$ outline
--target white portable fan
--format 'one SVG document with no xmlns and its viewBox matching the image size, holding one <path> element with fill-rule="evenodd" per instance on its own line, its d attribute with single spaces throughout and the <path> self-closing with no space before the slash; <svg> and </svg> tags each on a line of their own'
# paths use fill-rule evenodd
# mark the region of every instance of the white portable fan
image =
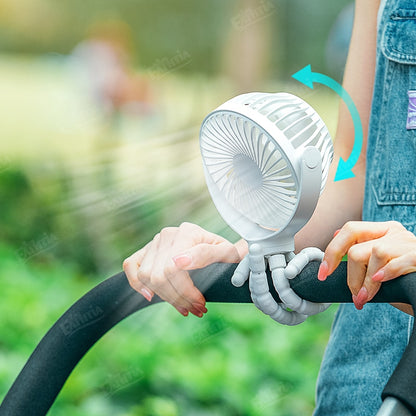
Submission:
<svg viewBox="0 0 416 416">
<path fill-rule="evenodd" d="M 322 258 L 322 254 L 315 249 L 306 249 L 297 259 L 293 259 L 294 236 L 306 223 L 312 215 L 319 197 L 325 185 L 333 155 L 332 141 L 324 123 L 312 107 L 296 96 L 285 93 L 251 93 L 238 96 L 228 101 L 209 114 L 202 123 L 200 134 L 200 146 L 207 185 L 215 205 L 226 222 L 249 243 L 250 254 L 237 268 L 233 281 L 236 285 L 242 284 L 251 270 L 250 287 L 254 304 L 280 322 L 291 324 L 300 323 L 308 315 L 322 310 L 324 306 L 299 299 L 290 288 L 286 278 L 293 278 L 311 259 Z M 272 271 L 273 282 L 284 304 L 278 306 L 269 293 L 265 269 L 265 257 Z M 286 269 L 286 263 L 292 261 Z M 288 306 L 293 312 L 287 311 Z"/>
</svg>

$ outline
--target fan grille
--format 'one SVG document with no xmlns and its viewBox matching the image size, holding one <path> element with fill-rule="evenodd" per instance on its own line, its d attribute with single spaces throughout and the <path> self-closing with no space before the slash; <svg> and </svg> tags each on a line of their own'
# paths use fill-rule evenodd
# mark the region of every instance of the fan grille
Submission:
<svg viewBox="0 0 416 416">
<path fill-rule="evenodd" d="M 201 131 L 200 143 L 203 160 L 208 173 L 232 207 L 250 220 L 267 229 L 279 230 L 286 225 L 293 215 L 297 202 L 297 186 L 293 170 L 275 141 L 253 122 L 233 112 L 223 111 L 211 114 L 206 120 Z"/>
<path fill-rule="evenodd" d="M 330 164 L 333 157 L 333 148 L 332 141 L 326 126 L 319 116 L 311 106 L 298 97 L 287 93 L 248 93 L 236 97 L 228 101 L 228 103 L 238 103 L 247 106 L 261 114 L 274 124 L 280 130 L 295 149 L 302 147 L 311 146 L 315 147 L 320 151 L 322 159 L 322 174 L 321 193 L 326 183 Z"/>
</svg>

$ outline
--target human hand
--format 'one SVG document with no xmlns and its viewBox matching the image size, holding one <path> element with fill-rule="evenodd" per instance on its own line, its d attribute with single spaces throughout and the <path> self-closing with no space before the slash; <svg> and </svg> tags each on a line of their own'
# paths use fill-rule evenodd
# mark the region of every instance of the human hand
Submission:
<svg viewBox="0 0 416 416">
<path fill-rule="evenodd" d="M 240 247 L 217 235 L 207 231 L 197 225 L 185 222 L 178 227 L 168 227 L 163 229 L 144 247 L 123 261 L 123 268 L 131 286 L 150 302 L 155 293 L 164 300 L 172 304 L 182 315 L 187 316 L 189 311 L 200 318 L 206 312 L 205 299 L 201 292 L 195 287 L 187 271 L 204 267 L 215 262 L 239 262 L 243 256 L 239 252 Z"/>
<path fill-rule="evenodd" d="M 380 288 L 381 283 L 411 272 L 416 271 L 416 236 L 405 229 L 403 225 L 396 221 L 380 222 L 358 222 L 347 222 L 341 229 L 336 231 L 332 240 L 326 248 L 325 255 L 318 272 L 318 280 L 323 280 L 334 271 L 341 261 L 344 255 L 348 253 L 348 285 L 352 293 L 352 299 L 357 309 L 362 309 L 364 304 L 371 300 Z M 411 314 L 411 308 L 399 308 Z"/>
</svg>

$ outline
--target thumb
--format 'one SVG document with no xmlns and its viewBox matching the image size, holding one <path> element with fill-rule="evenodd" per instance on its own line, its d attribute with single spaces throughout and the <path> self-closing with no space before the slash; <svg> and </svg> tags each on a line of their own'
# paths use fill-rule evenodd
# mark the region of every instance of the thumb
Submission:
<svg viewBox="0 0 416 416">
<path fill-rule="evenodd" d="M 196 245 L 188 250 L 172 258 L 175 264 L 179 269 L 186 270 L 190 270 L 202 268 L 217 262 L 232 263 L 236 263 L 240 261 L 240 256 L 234 244 L 227 241 L 225 241 L 218 244 L 211 244 L 203 243 Z"/>
</svg>

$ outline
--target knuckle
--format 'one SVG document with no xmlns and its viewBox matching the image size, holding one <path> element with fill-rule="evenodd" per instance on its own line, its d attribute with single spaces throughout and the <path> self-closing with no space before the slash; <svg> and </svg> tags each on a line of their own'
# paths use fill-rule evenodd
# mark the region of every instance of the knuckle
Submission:
<svg viewBox="0 0 416 416">
<path fill-rule="evenodd" d="M 175 233 L 176 229 L 175 227 L 164 227 L 159 233 L 161 238 L 164 238 L 170 236 Z"/>
<path fill-rule="evenodd" d="M 390 274 L 399 273 L 404 274 L 402 270 L 405 270 L 409 273 L 415 271 L 416 265 L 416 250 L 410 250 L 401 257 L 402 262 L 394 261 L 388 263 L 384 270 Z M 406 264 L 406 266 L 403 265 Z"/>
<path fill-rule="evenodd" d="M 386 256 L 387 258 L 387 253 L 385 247 L 379 244 L 375 244 L 372 248 L 372 256 L 373 256 L 378 259 L 384 259 Z"/>
<path fill-rule="evenodd" d="M 150 282 L 150 274 L 145 270 L 141 267 L 138 270 L 137 276 L 137 280 L 146 285 L 148 285 Z"/>
<path fill-rule="evenodd" d="M 354 221 L 350 221 L 346 222 L 343 228 L 348 232 L 350 232 L 354 231 L 356 222 Z"/>
<path fill-rule="evenodd" d="M 198 226 L 192 223 L 188 222 L 182 222 L 179 228 L 182 230 L 186 231 L 190 230 L 194 230 L 198 228 Z"/>
<path fill-rule="evenodd" d="M 178 271 L 177 267 L 173 264 L 171 265 L 167 265 L 165 268 L 164 272 L 165 276 L 174 276 Z"/>
<path fill-rule="evenodd" d="M 361 249 L 356 245 L 354 245 L 350 247 L 348 251 L 348 259 L 354 261 L 358 261 L 361 259 L 362 255 Z"/>
<path fill-rule="evenodd" d="M 387 223 L 391 228 L 402 229 L 405 227 L 399 222 L 394 220 L 390 220 L 392 221 L 388 221 Z"/>
<path fill-rule="evenodd" d="M 408 230 L 406 230 L 405 233 L 406 237 L 408 237 L 410 241 L 415 241 L 416 239 L 416 238 L 415 234 Z"/>
<path fill-rule="evenodd" d="M 151 286 L 157 289 L 159 289 L 163 287 L 165 285 L 166 281 L 165 277 L 163 275 L 157 274 L 153 274 L 152 276 L 151 274 L 150 280 Z"/>
<path fill-rule="evenodd" d="M 126 271 L 127 267 L 128 269 L 131 264 L 131 258 L 129 257 L 127 258 L 123 261 L 123 262 L 122 266 L 124 271 Z"/>
</svg>

